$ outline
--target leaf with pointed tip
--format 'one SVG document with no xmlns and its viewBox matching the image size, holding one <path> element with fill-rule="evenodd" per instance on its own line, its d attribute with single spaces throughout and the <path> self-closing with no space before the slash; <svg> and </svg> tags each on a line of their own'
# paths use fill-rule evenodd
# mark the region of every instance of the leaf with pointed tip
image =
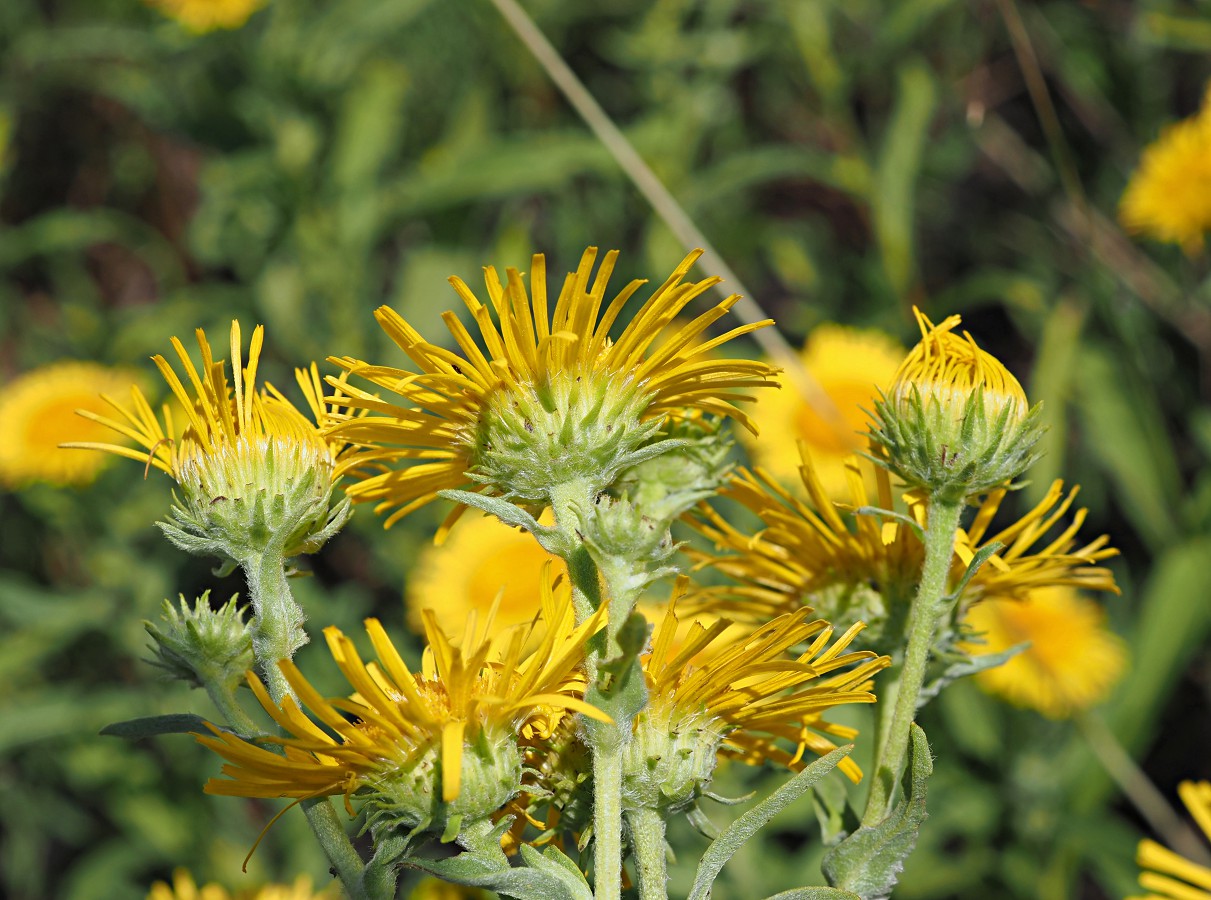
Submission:
<svg viewBox="0 0 1211 900">
<path fill-rule="evenodd" d="M 207 720 L 192 714 L 170 714 L 133 719 L 107 725 L 98 733 L 102 735 L 134 740 L 165 734 L 186 734 L 197 733 L 208 734 Z M 219 729 L 243 737 L 247 737 L 229 729 Z"/>
<path fill-rule="evenodd" d="M 851 891 L 863 900 L 884 900 L 890 896 L 906 859 L 915 847 L 920 826 L 926 817 L 926 783 L 933 770 L 932 756 L 924 731 L 914 723 L 912 730 L 907 794 L 884 820 L 873 826 L 863 826 L 827 853 L 822 863 L 822 870 L 832 886 Z"/>
<path fill-rule="evenodd" d="M 524 529 L 534 535 L 541 545 L 550 552 L 563 556 L 561 538 L 557 530 L 540 525 L 528 511 L 505 499 L 475 492 L 449 489 L 437 492 L 441 498 L 475 508 L 496 517 L 506 524 Z"/>
<path fill-rule="evenodd" d="M 713 883 L 723 867 L 738 850 L 778 813 L 800 797 L 820 779 L 838 765 L 853 749 L 853 745 L 846 745 L 817 760 L 783 784 L 764 800 L 743 814 L 709 845 L 700 862 L 688 900 L 709 900 Z"/>
<path fill-rule="evenodd" d="M 836 888 L 824 887 L 804 887 L 781 892 L 766 899 L 769 900 L 862 900 L 857 894 Z"/>
</svg>

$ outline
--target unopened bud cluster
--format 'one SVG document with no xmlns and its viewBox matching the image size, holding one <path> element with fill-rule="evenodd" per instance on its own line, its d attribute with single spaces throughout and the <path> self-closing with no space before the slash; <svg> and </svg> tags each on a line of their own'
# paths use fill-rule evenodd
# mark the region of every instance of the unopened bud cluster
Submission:
<svg viewBox="0 0 1211 900">
<path fill-rule="evenodd" d="M 252 667 L 254 659 L 251 633 L 235 596 L 217 610 L 211 608 L 207 591 L 190 608 L 183 595 L 179 599 L 179 609 L 169 600 L 164 601 L 160 623 L 144 622 L 144 626 L 153 641 L 151 662 L 175 678 L 197 687 L 221 686 L 228 689 L 243 680 L 244 673 Z"/>
</svg>

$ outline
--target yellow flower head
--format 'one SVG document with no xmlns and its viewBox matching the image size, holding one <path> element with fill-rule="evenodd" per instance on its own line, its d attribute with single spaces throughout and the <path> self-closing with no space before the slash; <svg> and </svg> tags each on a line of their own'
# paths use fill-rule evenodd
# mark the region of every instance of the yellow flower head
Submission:
<svg viewBox="0 0 1211 900">
<path fill-rule="evenodd" d="M 450 279 L 482 336 L 483 350 L 452 311 L 443 317 L 462 354 L 428 343 L 396 312 L 384 306 L 375 313 L 379 323 L 413 362 L 416 372 L 344 358 L 332 361 L 403 399 L 399 405 L 353 389 L 353 405 L 384 414 L 340 425 L 336 433 L 366 448 L 343 468 L 357 470 L 362 479 L 347 489 L 355 500 L 376 502 L 379 510 L 395 509 L 386 524 L 433 500 L 441 490 L 472 487 L 533 503 L 546 503 L 552 485 L 585 479 L 600 492 L 624 469 L 662 451 L 647 445 L 667 419 L 696 411 L 730 416 L 749 426 L 749 418 L 736 406 L 747 389 L 770 384 L 774 369 L 757 361 L 715 358 L 715 348 L 768 322 L 736 328 L 714 339 L 698 342 L 705 330 L 729 311 L 739 297 L 730 297 L 682 327 L 671 323 L 688 304 L 719 281 L 683 282 L 700 253 L 691 253 L 641 307 L 613 341 L 608 334 L 643 281 L 633 281 L 606 305 L 604 295 L 618 252 L 608 252 L 593 276 L 597 248 L 589 248 L 549 309 L 544 256 L 532 257 L 529 293 L 519 271 L 508 269 L 503 284 L 495 268 L 484 269 L 490 307 L 480 302 L 461 278 Z M 409 463 L 398 470 L 384 464 Z"/>
<path fill-rule="evenodd" d="M 314 891 L 310 876 L 300 875 L 291 885 L 273 884 L 254 889 L 246 889 L 236 892 L 229 892 L 216 883 L 209 883 L 199 887 L 189 872 L 182 868 L 174 871 L 172 885 L 162 882 L 156 882 L 152 886 L 146 900 L 338 900 L 342 895 L 337 887 L 333 886 L 321 891 Z"/>
<path fill-rule="evenodd" d="M 0 443 L 0 486 L 16 488 L 38 481 L 59 485 L 82 485 L 91 482 L 103 464 L 104 458 L 71 452 L 60 447 L 63 442 L 76 437 L 99 439 L 105 436 L 106 428 L 96 425 L 82 426 L 73 411 L 84 408 L 98 414 L 106 408 L 96 391 L 124 390 L 132 382 L 130 373 L 89 362 L 60 362 L 33 370 L 5 385 L 0 396 L 0 431 L 5 437 Z"/>
<path fill-rule="evenodd" d="M 809 407 L 799 390 L 785 384 L 779 392 L 767 392 L 751 414 L 760 432 L 760 440 L 742 432 L 740 436 L 755 463 L 783 482 L 798 482 L 799 441 L 810 446 L 820 478 L 829 495 L 839 499 L 847 495 L 848 481 L 844 464 L 850 455 L 866 447 L 867 410 L 873 409 L 880 390 L 889 387 L 906 352 L 895 340 L 879 331 L 854 329 L 825 323 L 812 332 L 800 355 L 804 365 L 831 401 L 835 409 L 822 411 Z"/>
<path fill-rule="evenodd" d="M 1190 861 L 1150 839 L 1145 839 L 1138 845 L 1137 862 L 1144 871 L 1140 875 L 1139 884 L 1149 893 L 1128 900 L 1211 900 L 1211 868 Z M 1179 795 L 1205 836 L 1211 839 L 1211 783 L 1186 781 L 1179 786 Z"/>
<path fill-rule="evenodd" d="M 827 496 L 805 447 L 801 475 L 809 501 L 803 502 L 775 483 L 765 472 L 740 470 L 726 493 L 757 515 L 763 526 L 755 536 L 737 529 L 704 504 L 697 518 L 686 519 L 723 552 L 689 551 L 700 566 L 710 566 L 738 584 L 698 590 L 692 598 L 697 606 L 755 622 L 808 604 L 838 626 L 862 620 L 870 627 L 867 643 L 890 651 L 895 647 L 883 644 L 882 626 L 912 600 L 925 551 L 918 531 L 901 522 L 851 513 L 861 507 L 895 508 L 888 471 L 853 457 L 848 465 L 851 503 L 837 504 Z M 980 502 L 970 526 L 958 531 L 950 584 L 957 584 L 975 553 L 995 540 L 1006 546 L 983 565 L 963 591 L 962 605 L 986 599 L 1021 599 L 1044 587 L 1063 586 L 1115 591 L 1113 576 L 1097 563 L 1116 554 L 1104 535 L 1080 547 L 1075 536 L 1086 516 L 1083 509 L 1056 536 L 1051 534 L 1075 502 L 1076 488 L 1064 493 L 1062 482 L 1056 481 L 1042 501 L 1015 523 L 990 535 L 991 524 L 1007 492 L 1002 488 L 989 492 Z M 910 517 L 923 524 L 927 506 L 919 491 L 905 495 Z M 877 495 L 868 495 L 861 469 L 872 467 Z"/>
<path fill-rule="evenodd" d="M 1211 227 L 1211 90 L 1199 113 L 1166 128 L 1155 142 L 1144 149 L 1138 168 L 1129 181 L 1119 204 L 1119 220 L 1129 232 L 1146 235 L 1158 241 L 1180 244 L 1188 254 L 1197 252 L 1204 246 L 1204 236 Z"/>
<path fill-rule="evenodd" d="M 149 5 L 182 24 L 189 31 L 200 34 L 220 29 L 237 29 L 243 26 L 252 15 L 266 4 L 267 0 L 145 0 Z"/>
<path fill-rule="evenodd" d="M 857 735 L 853 729 L 827 722 L 822 715 L 842 704 L 874 702 L 871 677 L 891 662 L 869 651 L 844 652 L 863 627 L 858 623 L 833 641 L 834 629 L 824 621 L 808 621 L 811 609 L 801 609 L 780 616 L 753 631 L 734 633 L 725 618 L 706 625 L 695 621 L 678 649 L 672 648 L 679 624 L 675 609 L 678 597 L 685 589 L 684 579 L 653 634 L 651 652 L 642 660 L 649 691 L 649 704 L 635 719 L 635 739 L 627 746 L 624 767 L 624 804 L 677 811 L 690 807 L 709 781 L 719 753 L 758 766 L 767 759 L 799 769 L 806 753 L 823 755 L 837 748 L 832 738 L 850 741 Z M 861 770 L 848 758 L 839 767 L 854 781 L 860 780 Z M 800 653 L 792 649 L 807 644 Z"/>
<path fill-rule="evenodd" d="M 996 358 L 979 348 L 969 333 L 964 332 L 962 338 L 953 332 L 961 322 L 960 316 L 952 315 L 936 326 L 919 310 L 913 309 L 923 337 L 903 361 L 894 376 L 889 398 L 897 404 L 909 402 L 913 393 L 918 392 L 927 399 L 932 398 L 958 415 L 974 392 L 982 390 L 989 405 L 988 415 L 995 417 L 1008 407 L 1012 419 L 1021 419 L 1028 410 L 1027 398 L 1019 382 Z"/>
<path fill-rule="evenodd" d="M 567 709 L 608 721 L 604 714 L 583 700 L 584 680 L 578 669 L 583 658 L 585 641 L 603 625 L 604 612 L 576 627 L 567 586 L 553 587 L 549 576 L 540 597 L 546 632 L 533 654 L 522 653 L 529 636 L 523 628 L 490 641 L 491 622 L 479 636 L 472 617 L 461 647 L 455 647 L 426 610 L 425 620 L 428 642 L 420 674 L 409 670 L 377 619 L 365 623 L 379 662 L 363 663 L 352 641 L 332 626 L 324 631 L 331 654 L 356 693 L 349 698 L 324 699 L 290 660 L 279 660 L 281 670 L 301 701 L 336 737 L 316 726 L 291 697 L 275 704 L 258 678 L 250 672 L 247 680 L 264 707 L 288 736 L 263 740 L 283 746 L 284 756 L 220 730 L 197 739 L 229 761 L 222 771 L 230 778 L 210 780 L 207 793 L 236 796 L 305 798 L 358 792 L 370 805 L 376 820 L 413 829 L 442 828 L 447 820 L 462 815 L 468 823 L 492 814 L 517 791 L 522 774 L 518 735 L 550 734 Z"/>
<path fill-rule="evenodd" d="M 998 653 L 1027 642 L 1029 646 L 1001 665 L 976 674 L 977 682 L 984 688 L 1018 706 L 1034 709 L 1050 718 L 1061 719 L 1102 703 L 1123 673 L 1127 660 L 1124 642 L 1105 627 L 1103 609 L 1067 586 L 1035 590 L 1026 599 L 986 601 L 972 606 L 965 618 L 966 624 L 984 643 L 971 649 L 979 653 Z"/>
<path fill-rule="evenodd" d="M 409 626 L 420 633 L 424 628 L 424 610 L 431 610 L 437 624 L 444 632 L 455 633 L 474 614 L 482 617 L 495 607 L 494 625 L 500 631 L 531 622 L 534 615 L 548 563 L 560 574 L 566 570 L 564 563 L 542 548 L 532 535 L 507 525 L 494 517 L 475 512 L 462 518 L 441 546 L 428 545 L 422 551 L 406 583 L 405 601 Z"/>
<path fill-rule="evenodd" d="M 184 504 L 172 510 L 177 523 L 160 525 L 175 543 L 192 552 L 217 554 L 240 560 L 243 545 L 281 541 L 286 556 L 315 551 L 347 518 L 347 504 L 329 510 L 334 470 L 343 454 L 343 444 L 322 434 L 338 411 L 325 405 L 317 368 L 295 371 L 315 421 L 306 418 L 273 385 L 257 391 L 256 378 L 263 341 L 263 326 L 254 330 L 245 368 L 239 323 L 233 321 L 229 338 L 234 379 L 229 384 L 224 363 L 216 360 L 203 330 L 195 332 L 203 361 L 198 370 L 178 338 L 171 341 L 187 377 L 183 382 L 163 355 L 152 358 L 185 414 L 185 428 L 178 434 L 169 405 L 164 405 L 161 422 L 137 385 L 132 387 L 129 407 L 101 395 L 117 417 L 108 417 L 86 409 L 77 410 L 82 416 L 133 441 L 141 448 L 91 441 L 67 442 L 64 447 L 105 451 L 142 462 L 172 476 L 182 488 Z"/>
<path fill-rule="evenodd" d="M 485 891 L 478 888 L 447 882 L 437 878 L 428 877 L 421 880 L 408 896 L 408 900 L 489 900 L 490 895 Z"/>
<path fill-rule="evenodd" d="M 1033 448 L 1041 434 L 1020 384 L 997 359 L 979 348 L 970 334 L 955 335 L 961 318 L 952 315 L 936 326 L 922 313 L 914 309 L 923 336 L 901 364 L 886 398 L 876 403 L 877 419 L 871 426 L 870 436 L 887 465 L 906 482 L 953 501 L 1007 482 L 1021 474 L 1035 459 Z"/>
</svg>

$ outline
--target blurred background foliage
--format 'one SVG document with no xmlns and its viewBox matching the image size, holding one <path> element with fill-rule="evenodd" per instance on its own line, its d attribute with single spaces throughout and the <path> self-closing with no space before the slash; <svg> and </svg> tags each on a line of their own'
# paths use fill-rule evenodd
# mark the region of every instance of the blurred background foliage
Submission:
<svg viewBox="0 0 1211 900">
<path fill-rule="evenodd" d="M 876 327 L 911 341 L 911 303 L 938 317 L 953 312 L 1046 403 L 1048 455 L 1017 502 L 1019 511 L 1057 476 L 1082 484 L 1086 536 L 1111 533 L 1123 595 L 1106 602 L 1113 628 L 1130 642 L 1133 668 L 1100 715 L 1169 798 L 1180 779 L 1211 777 L 1208 631 L 1211 627 L 1211 304 L 1206 255 L 1129 240 L 1114 223 L 1115 204 L 1141 149 L 1165 124 L 1196 109 L 1211 71 L 1211 24 L 1205 4 L 1175 0 L 845 0 L 611 0 L 592 4 L 527 0 L 527 10 L 793 344 L 823 321 Z M 242 28 L 197 35 L 136 0 L 4 0 L 0 15 L 0 382 L 61 358 L 134 366 L 199 326 L 221 336 L 233 317 L 266 324 L 268 380 L 288 385 L 290 367 L 333 354 L 398 361 L 369 313 L 387 302 L 429 334 L 455 300 L 444 279 L 455 272 L 473 282 L 482 264 L 528 266 L 530 252 L 545 251 L 553 271 L 571 266 L 587 244 L 622 248 L 621 276 L 663 277 L 684 251 L 487 0 L 272 0 Z M 16 900 L 142 898 L 152 880 L 184 863 L 200 878 L 239 885 L 239 861 L 277 805 L 202 796 L 199 785 L 218 765 L 185 737 L 126 744 L 96 734 L 109 721 L 207 706 L 145 665 L 141 622 L 177 593 L 228 596 L 243 586 L 174 551 L 151 525 L 169 502 L 167 483 L 132 464 L 107 466 L 93 485 L 74 491 L 33 483 L 0 493 L 0 673 L 0 891 Z M 925 713 L 938 762 L 923 837 L 897 898 L 1119 898 L 1134 890 L 1134 845 L 1146 830 L 1095 762 L 1079 727 L 1008 707 L 961 682 Z M 371 612 L 403 629 L 402 585 L 439 512 L 421 513 L 385 534 L 367 509 L 313 561 L 298 594 L 316 624 L 352 629 Z M 803 803 L 726 869 L 715 896 L 741 900 L 800 884 L 820 855 L 814 812 Z M 324 871 L 300 816 L 286 816 L 251 862 L 251 880 Z M 727 772 L 724 793 L 769 788 L 755 773 Z M 705 842 L 684 828 L 673 835 L 683 862 L 694 859 Z"/>
</svg>

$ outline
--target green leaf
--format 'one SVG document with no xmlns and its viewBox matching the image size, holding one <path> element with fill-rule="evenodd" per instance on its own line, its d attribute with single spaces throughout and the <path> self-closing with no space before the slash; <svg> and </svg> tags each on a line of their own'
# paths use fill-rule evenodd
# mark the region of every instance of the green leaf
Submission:
<svg viewBox="0 0 1211 900">
<path fill-rule="evenodd" d="M 882 900 L 890 895 L 907 858 L 915 847 L 920 826 L 926 817 L 926 783 L 933 770 L 932 756 L 924 731 L 914 723 L 912 730 L 908 793 L 897 805 L 889 816 L 874 826 L 863 826 L 827 853 L 822 863 L 822 871 L 833 886 L 851 890 L 864 900 Z"/>
<path fill-rule="evenodd" d="M 876 234 L 887 279 L 897 295 L 904 295 L 910 287 L 915 268 L 912 235 L 915 212 L 915 188 L 928 131 L 936 104 L 936 89 L 928 67 L 918 58 L 903 64 L 898 73 L 898 93 L 895 108 L 885 136 L 877 167 L 875 187 L 872 197 Z"/>
<path fill-rule="evenodd" d="M 134 740 L 166 734 L 210 733 L 204 718 L 191 714 L 169 714 L 129 720 L 112 724 L 101 729 L 100 734 Z"/>
<path fill-rule="evenodd" d="M 1121 362 L 1109 350 L 1087 347 L 1081 354 L 1076 371 L 1079 390 L 1079 408 L 1085 429 L 1091 435 L 1102 436 L 1088 442 L 1088 450 L 1106 470 L 1130 519 L 1154 549 L 1175 543 L 1179 533 L 1176 514 L 1181 493 L 1177 464 L 1161 413 L 1162 405 L 1154 393 L 1129 376 Z"/>
<path fill-rule="evenodd" d="M 506 524 L 523 529 L 531 533 L 545 549 L 558 555 L 564 555 L 561 539 L 557 530 L 540 525 L 534 517 L 524 509 L 504 499 L 474 492 L 459 490 L 444 490 L 437 493 L 444 499 L 478 509 L 496 517 Z"/>
<path fill-rule="evenodd" d="M 450 858 L 439 860 L 415 857 L 407 858 L 403 864 L 457 884 L 485 888 L 518 900 L 593 900 L 592 891 L 575 864 L 553 846 L 541 853 L 524 844 L 521 852 L 526 865 L 522 867 L 511 867 L 503 853 L 498 854 L 469 850 Z"/>
<path fill-rule="evenodd" d="M 919 709 L 935 698 L 948 686 L 957 680 L 1002 665 L 1015 656 L 1029 648 L 1030 642 L 1023 642 L 1000 652 L 976 655 L 964 658 L 947 666 L 938 676 L 924 685 L 918 697 L 917 708 Z"/>
<path fill-rule="evenodd" d="M 743 814 L 709 845 L 699 864 L 688 900 L 707 900 L 711 894 L 711 888 L 719 873 L 731 857 L 776 815 L 800 797 L 825 775 L 837 766 L 853 749 L 853 745 L 846 745 L 819 759 L 782 785 L 763 801 Z"/>
<path fill-rule="evenodd" d="M 976 552 L 959 582 L 946 598 L 949 604 L 956 602 L 979 569 L 995 554 L 1004 548 L 1004 544 L 998 541 L 992 541 L 982 547 Z"/>
<path fill-rule="evenodd" d="M 857 895 L 851 892 L 831 887 L 806 887 L 781 892 L 766 899 L 769 900 L 862 900 Z"/>
</svg>

